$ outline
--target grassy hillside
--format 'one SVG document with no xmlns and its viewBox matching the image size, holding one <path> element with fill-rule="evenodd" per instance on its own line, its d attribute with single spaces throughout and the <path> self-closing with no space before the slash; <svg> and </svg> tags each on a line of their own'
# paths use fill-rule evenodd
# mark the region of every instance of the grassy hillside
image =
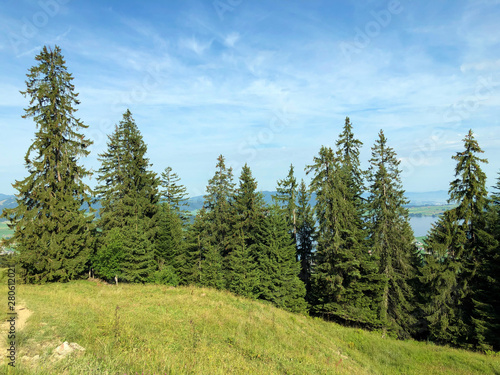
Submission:
<svg viewBox="0 0 500 375">
<path fill-rule="evenodd" d="M 440 215 L 445 211 L 453 208 L 457 206 L 454 204 L 452 205 L 442 205 L 420 206 L 415 206 L 409 207 L 409 214 L 412 216 L 438 216 Z"/>
<path fill-rule="evenodd" d="M 0 238 L 9 237 L 13 235 L 14 231 L 9 229 L 7 225 L 7 222 L 0 222 Z"/>
<path fill-rule="evenodd" d="M 383 337 L 378 333 L 346 328 L 314 318 L 288 313 L 264 303 L 243 299 L 226 292 L 190 287 L 178 288 L 150 285 L 126 285 L 112 286 L 90 281 L 71 282 L 73 283 L 36 286 L 18 285 L 16 300 L 33 313 L 19 333 L 18 358 L 15 374 L 269 374 L 444 374 L 500 374 L 500 356 L 489 356 L 414 342 L 403 342 Z M 75 342 L 87 349 L 83 355 L 70 357 L 56 362 L 50 359 L 53 349 L 64 341 Z M 8 369 L 4 363 L 0 368 L 0 373 L 7 373 Z M 6 296 L 5 278 L 2 282 L 2 295 Z M 30 359 L 37 355 L 41 356 L 37 360 Z"/>
</svg>

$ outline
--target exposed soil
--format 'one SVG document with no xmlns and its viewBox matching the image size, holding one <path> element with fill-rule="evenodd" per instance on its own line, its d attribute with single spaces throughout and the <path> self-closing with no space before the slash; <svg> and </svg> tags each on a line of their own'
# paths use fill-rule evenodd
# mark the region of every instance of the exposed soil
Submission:
<svg viewBox="0 0 500 375">
<path fill-rule="evenodd" d="M 22 305 L 19 305 L 16 309 L 17 314 L 15 324 L 15 328 L 16 332 L 23 330 L 29 317 L 32 315 L 32 312 Z M 8 321 L 4 321 L 0 327 L 0 362 L 6 357 L 7 353 L 8 345 L 7 347 L 8 338 L 7 338 L 10 325 Z"/>
</svg>

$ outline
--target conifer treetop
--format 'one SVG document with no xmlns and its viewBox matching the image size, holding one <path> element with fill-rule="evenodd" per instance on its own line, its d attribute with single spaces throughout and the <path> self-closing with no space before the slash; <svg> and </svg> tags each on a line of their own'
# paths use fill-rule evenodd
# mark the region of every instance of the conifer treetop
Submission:
<svg viewBox="0 0 500 375">
<path fill-rule="evenodd" d="M 449 192 L 449 203 L 456 203 L 460 205 L 456 208 L 459 219 L 463 219 L 469 224 L 473 217 L 481 213 L 484 209 L 487 202 L 487 191 L 485 186 L 486 176 L 482 170 L 480 164 L 483 163 L 488 163 L 487 159 L 476 156 L 484 152 L 479 146 L 471 129 L 468 133 L 464 139 L 464 151 L 455 153 L 457 154 L 451 157 L 458 162 L 455 168 L 455 179 L 451 182 Z"/>
</svg>

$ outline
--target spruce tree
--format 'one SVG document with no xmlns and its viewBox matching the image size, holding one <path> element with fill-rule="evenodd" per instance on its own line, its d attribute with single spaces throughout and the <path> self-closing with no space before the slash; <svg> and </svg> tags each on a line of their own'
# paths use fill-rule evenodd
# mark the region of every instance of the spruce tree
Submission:
<svg viewBox="0 0 500 375">
<path fill-rule="evenodd" d="M 169 266 L 176 270 L 178 267 L 178 258 L 183 251 L 184 239 L 183 223 L 177 210 L 176 212 L 167 202 L 163 202 L 158 206 L 157 223 L 157 235 L 155 248 L 156 252 L 155 256 L 159 269 Z"/>
<path fill-rule="evenodd" d="M 167 167 L 161 176 L 160 184 L 162 188 L 161 192 L 162 202 L 159 206 L 157 228 L 156 253 L 156 257 L 159 268 L 169 267 L 176 273 L 178 268 L 178 257 L 183 253 L 184 237 L 184 227 L 187 223 L 188 217 L 188 213 L 185 208 L 186 204 L 186 187 L 180 184 L 180 179 L 177 174 L 173 172 L 171 167 Z"/>
<path fill-rule="evenodd" d="M 487 217 L 488 201 L 485 183 L 486 177 L 480 166 L 488 161 L 477 156 L 482 151 L 474 137 L 471 130 L 464 138 L 464 150 L 451 157 L 457 162 L 455 170 L 455 179 L 451 182 L 449 192 L 449 203 L 454 203 L 458 206 L 446 213 L 438 226 L 431 232 L 429 244 L 430 257 L 436 258 L 436 249 L 440 249 L 437 257 L 439 261 L 434 268 L 427 266 L 422 272 L 430 278 L 439 279 L 443 277 L 443 270 L 449 269 L 453 271 L 447 280 L 436 285 L 430 285 L 427 306 L 424 310 L 429 337 L 435 341 L 449 343 L 456 346 L 486 350 L 491 348 L 497 334 L 491 334 L 495 327 L 494 310 L 494 297 L 490 293 L 496 282 L 491 278 L 497 254 L 498 243 L 487 229 Z M 452 228 L 461 235 L 453 236 L 440 228 Z M 430 265 L 435 264 L 435 259 L 428 259 Z M 449 296 L 444 304 L 442 295 Z M 448 314 L 443 314 L 443 309 Z"/>
<path fill-rule="evenodd" d="M 107 152 L 100 155 L 101 167 L 99 171 L 97 191 L 101 200 L 100 220 L 99 225 L 102 231 L 100 246 L 105 246 L 108 240 L 107 235 L 112 228 L 119 228 L 123 235 L 124 254 L 120 269 L 123 280 L 131 282 L 145 282 L 150 280 L 156 267 L 154 260 L 157 231 L 157 216 L 159 197 L 158 187 L 159 181 L 155 173 L 149 170 L 151 165 L 146 157 L 147 147 L 131 113 L 128 109 L 124 114 L 122 119 L 109 139 Z"/>
<path fill-rule="evenodd" d="M 485 258 L 480 272 L 483 277 L 484 285 L 482 289 L 484 294 L 481 296 L 483 301 L 488 301 L 489 305 L 488 309 L 489 313 L 488 331 L 486 335 L 487 340 L 495 351 L 500 351 L 500 337 L 498 333 L 500 330 L 500 282 L 498 281 L 500 273 L 500 173 L 496 184 L 493 188 L 494 190 L 488 208 L 487 231 L 492 235 L 495 241 L 494 245 L 490 247 L 488 252 Z"/>
<path fill-rule="evenodd" d="M 465 286 L 464 279 L 458 276 L 461 270 L 461 260 L 466 240 L 466 234 L 456 217 L 456 211 L 450 210 L 444 213 L 431 229 L 426 241 L 426 247 L 425 264 L 420 270 L 419 280 L 421 281 L 419 315 L 423 320 L 416 334 L 418 339 L 427 339 L 440 344 L 451 344 L 458 347 L 463 337 L 467 335 L 467 328 L 465 312 L 459 309 L 458 305 Z"/>
<path fill-rule="evenodd" d="M 234 197 L 231 228 L 232 236 L 229 253 L 226 261 L 227 277 L 227 288 L 232 292 L 249 297 L 254 297 L 256 294 L 256 286 L 258 281 L 255 258 L 256 234 L 260 223 L 264 217 L 264 202 L 262 193 L 257 192 L 257 182 L 252 176 L 250 168 L 246 164 L 243 166 L 239 181 L 239 187 L 236 191 Z"/>
<path fill-rule="evenodd" d="M 490 233 L 486 232 L 486 212 L 488 204 L 488 195 L 486 187 L 486 176 L 480 165 L 488 163 L 487 159 L 481 158 L 477 155 L 484 152 L 479 146 L 471 129 L 464 139 L 464 151 L 458 153 L 452 157 L 457 163 L 455 170 L 455 179 L 451 182 L 449 192 L 450 202 L 458 204 L 455 210 L 463 228 L 466 233 L 465 253 L 461 261 L 464 278 L 470 282 L 463 300 L 465 310 L 470 319 L 471 331 L 468 338 L 475 349 L 488 350 L 492 348 L 489 340 L 491 335 L 493 307 L 490 302 L 490 287 L 492 283 L 488 280 L 492 264 L 494 261 L 498 244 Z"/>
<path fill-rule="evenodd" d="M 304 283 L 307 291 L 306 297 L 309 299 L 311 279 L 311 272 L 314 249 L 315 229 L 315 222 L 313 210 L 309 204 L 311 196 L 304 181 L 302 179 L 298 191 L 297 220 L 297 252 L 301 266 L 301 270 L 299 276 Z"/>
<path fill-rule="evenodd" d="M 123 185 L 125 180 L 126 168 L 124 164 L 124 153 L 123 128 L 117 124 L 113 133 L 108 135 L 107 150 L 99 155 L 100 166 L 97 179 L 98 183 L 95 190 L 96 196 L 96 202 L 98 201 L 100 206 L 99 213 L 99 228 L 101 232 L 105 234 L 113 228 L 118 228 L 122 226 L 122 219 L 119 215 L 113 214 L 124 195 Z"/>
<path fill-rule="evenodd" d="M 286 215 L 287 223 L 290 229 L 290 234 L 295 245 L 297 244 L 297 187 L 298 187 L 296 179 L 294 175 L 294 169 L 293 165 L 290 165 L 289 173 L 286 178 L 278 181 L 278 185 L 276 190 L 277 194 L 273 196 L 273 200 L 285 211 Z"/>
<path fill-rule="evenodd" d="M 186 245 L 179 257 L 179 273 L 182 284 L 195 284 L 223 289 L 226 285 L 226 273 L 227 257 L 234 245 L 232 229 L 234 188 L 232 169 L 226 169 L 224 157 L 220 155 L 217 160 L 215 176 L 209 180 L 203 208 L 198 213 L 194 219 L 194 223 L 188 228 Z"/>
<path fill-rule="evenodd" d="M 414 298 L 413 292 L 409 283 L 416 273 L 412 263 L 416 249 L 414 243 L 414 236 L 409 223 L 408 209 L 404 206 L 410 202 L 405 198 L 400 176 L 399 161 L 394 150 L 387 145 L 387 139 L 381 129 L 378 139 L 372 149 L 368 178 L 370 186 L 368 202 L 369 238 L 371 252 L 379 258 L 379 273 L 385 278 L 384 283 L 379 313 L 384 331 L 389 331 L 403 338 L 409 337 L 411 329 L 415 319 L 412 314 Z"/>
<path fill-rule="evenodd" d="M 305 286 L 298 276 L 300 271 L 300 264 L 296 261 L 295 254 L 295 247 L 289 235 L 287 223 L 282 210 L 276 206 L 272 206 L 264 220 L 260 223 L 257 235 L 257 260 L 260 277 L 260 281 L 258 286 L 259 298 L 271 302 L 277 306 L 293 312 L 305 312 L 306 308 L 306 303 L 304 299 L 305 293 Z"/>
<path fill-rule="evenodd" d="M 206 242 L 206 246 L 203 258 L 201 264 L 201 268 L 200 283 L 202 286 L 220 289 L 224 288 L 226 283 L 223 272 L 223 262 L 221 254 L 218 248 L 214 243 Z"/>
<path fill-rule="evenodd" d="M 364 190 L 363 177 L 363 171 L 361 170 L 359 158 L 360 149 L 363 144 L 362 142 L 354 137 L 353 128 L 351 123 L 349 117 L 346 117 L 343 130 L 336 143 L 337 149 L 336 153 L 346 178 L 345 183 L 347 187 L 347 191 L 349 195 L 349 199 L 353 201 L 359 212 L 360 220 L 362 215 L 364 214 L 364 210 L 362 194 Z"/>
<path fill-rule="evenodd" d="M 205 197 L 204 207 L 206 211 L 205 220 L 205 235 L 210 245 L 210 249 L 213 249 L 212 259 L 216 259 L 215 254 L 216 249 L 220 254 L 223 263 L 226 264 L 226 259 L 231 249 L 232 234 L 231 229 L 234 193 L 234 186 L 232 168 L 226 168 L 224 158 L 221 154 L 217 160 L 216 171 L 214 177 L 209 180 Z"/>
<path fill-rule="evenodd" d="M 187 229 L 185 244 L 177 258 L 177 271 L 180 278 L 180 284 L 185 285 L 201 285 L 202 281 L 202 263 L 205 258 L 209 244 L 209 237 L 206 230 L 207 218 L 207 212 L 203 207 L 194 218 L 193 224 Z"/>
<path fill-rule="evenodd" d="M 179 176 L 173 172 L 171 167 L 167 167 L 161 175 L 160 184 L 161 182 L 161 190 L 160 192 L 163 202 L 167 203 L 172 210 L 177 213 L 184 223 L 188 218 L 188 211 L 186 210 L 187 202 L 187 190 L 185 186 L 181 184 Z"/>
<path fill-rule="evenodd" d="M 88 127 L 79 119 L 75 117 L 76 107 L 79 103 L 72 80 L 72 75 L 68 72 L 60 48 L 56 46 L 53 50 L 45 46 L 36 57 L 38 65 L 32 67 L 27 75 L 26 90 L 21 93 L 30 100 L 23 118 L 33 118 L 37 129 L 34 141 L 26 153 L 25 160 L 29 175 L 21 181 L 17 181 L 12 185 L 17 191 L 17 207 L 3 211 L 2 217 L 10 220 L 9 227 L 15 231 L 13 237 L 6 242 L 15 246 L 19 252 L 19 262 L 22 278 L 26 282 L 41 283 L 51 281 L 66 281 L 80 277 L 86 271 L 92 250 L 92 216 L 87 216 L 81 208 L 83 204 L 90 206 L 90 189 L 82 180 L 90 175 L 89 171 L 79 164 L 79 158 L 89 155 L 88 147 L 93 143 L 80 132 Z"/>
<path fill-rule="evenodd" d="M 314 159 L 315 163 L 309 167 L 308 173 L 313 172 L 314 176 L 311 182 L 311 189 L 316 192 L 317 199 L 316 208 L 316 216 L 318 220 L 316 264 L 312 278 L 311 294 L 312 312 L 330 319 L 350 324 L 363 325 L 369 327 L 378 327 L 378 322 L 376 305 L 379 300 L 380 278 L 377 274 L 377 269 L 373 258 L 369 254 L 365 245 L 365 235 L 360 226 L 355 202 L 350 195 L 347 183 L 347 170 L 341 167 L 339 160 L 330 148 L 322 147 L 319 156 Z"/>
</svg>

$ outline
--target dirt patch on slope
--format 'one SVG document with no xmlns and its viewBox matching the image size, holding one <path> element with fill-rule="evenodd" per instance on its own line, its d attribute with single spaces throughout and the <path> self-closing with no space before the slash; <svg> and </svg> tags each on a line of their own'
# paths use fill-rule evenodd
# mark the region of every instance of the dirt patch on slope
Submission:
<svg viewBox="0 0 500 375">
<path fill-rule="evenodd" d="M 8 348 L 7 344 L 8 340 L 8 334 L 10 327 L 10 322 L 6 320 L 10 318 L 10 316 L 0 325 L 0 361 L 3 361 L 7 354 L 7 350 Z M 28 318 L 32 315 L 32 311 L 31 311 L 22 305 L 19 305 L 16 309 L 17 315 L 15 321 L 15 331 L 16 333 L 24 329 L 26 325 Z"/>
</svg>

